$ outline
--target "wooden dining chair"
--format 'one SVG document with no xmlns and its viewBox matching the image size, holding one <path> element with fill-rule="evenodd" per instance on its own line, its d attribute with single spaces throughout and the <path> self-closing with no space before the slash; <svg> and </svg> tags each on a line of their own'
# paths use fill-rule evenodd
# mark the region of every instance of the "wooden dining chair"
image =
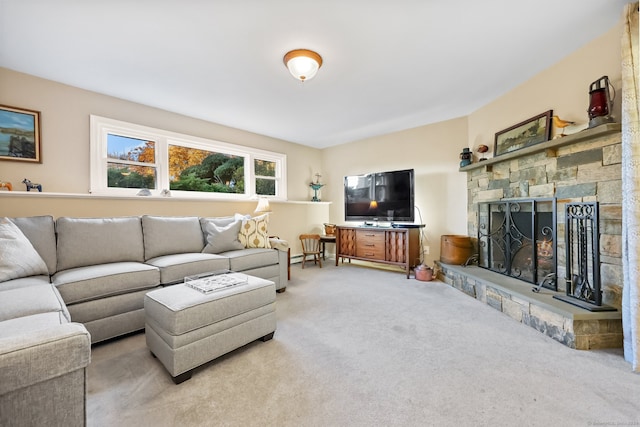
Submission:
<svg viewBox="0 0 640 427">
<path fill-rule="evenodd" d="M 322 265 L 320 245 L 320 234 L 302 234 L 299 236 L 302 245 L 303 255 L 302 262 L 302 266 L 303 270 L 308 256 L 312 254 L 314 263 L 318 263 L 321 269 Z"/>
</svg>

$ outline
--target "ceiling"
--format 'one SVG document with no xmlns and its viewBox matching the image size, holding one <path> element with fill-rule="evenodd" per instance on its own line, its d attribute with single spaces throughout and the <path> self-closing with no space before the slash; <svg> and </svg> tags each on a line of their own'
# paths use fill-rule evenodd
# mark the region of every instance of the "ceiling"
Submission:
<svg viewBox="0 0 640 427">
<path fill-rule="evenodd" d="M 92 0 L 0 0 L 0 66 L 59 82 L 205 120 L 314 147 L 321 148 L 463 116 L 492 101 L 612 28 L 621 18 L 626 0 L 540 0 L 534 1 L 494 0 L 472 1 L 436 0 L 181 0 Z M 315 78 L 303 84 L 291 77 L 281 60 L 286 52 L 298 48 L 315 49 L 325 61 Z"/>
</svg>

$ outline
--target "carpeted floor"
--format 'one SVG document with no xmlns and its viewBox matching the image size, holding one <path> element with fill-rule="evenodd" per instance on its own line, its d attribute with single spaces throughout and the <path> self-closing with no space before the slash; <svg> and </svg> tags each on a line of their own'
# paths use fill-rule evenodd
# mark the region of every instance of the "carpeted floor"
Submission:
<svg viewBox="0 0 640 427">
<path fill-rule="evenodd" d="M 88 426 L 510 426 L 561 426 L 640 425 L 640 376 L 632 373 L 620 350 L 598 351 L 574 351 L 444 284 L 406 279 L 402 273 L 351 265 L 335 267 L 329 259 L 323 267 L 292 265 L 292 278 L 285 293 L 277 295 L 278 327 L 273 341 L 254 342 L 196 370 L 191 380 L 175 386 L 161 364 L 150 355 L 142 333 L 94 346 L 88 373 Z"/>
</svg>

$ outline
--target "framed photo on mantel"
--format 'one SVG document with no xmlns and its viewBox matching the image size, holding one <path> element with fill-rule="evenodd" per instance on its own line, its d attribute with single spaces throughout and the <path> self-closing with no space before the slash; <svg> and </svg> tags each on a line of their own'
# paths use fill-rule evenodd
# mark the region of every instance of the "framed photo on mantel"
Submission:
<svg viewBox="0 0 640 427">
<path fill-rule="evenodd" d="M 494 156 L 498 156 L 540 143 L 548 141 L 551 135 L 551 124 L 552 110 L 543 113 L 510 127 L 495 134 L 495 139 Z"/>
<path fill-rule="evenodd" d="M 36 111 L 0 105 L 0 160 L 8 160 L 41 163 L 40 126 L 40 112 Z"/>
</svg>

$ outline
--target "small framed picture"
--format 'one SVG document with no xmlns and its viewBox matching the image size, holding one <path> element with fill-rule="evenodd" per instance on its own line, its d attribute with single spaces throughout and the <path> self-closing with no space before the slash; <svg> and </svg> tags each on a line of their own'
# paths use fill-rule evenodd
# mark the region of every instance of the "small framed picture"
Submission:
<svg viewBox="0 0 640 427">
<path fill-rule="evenodd" d="M 1 105 L 0 106 L 0 160 L 8 160 L 41 163 L 40 112 L 36 111 Z"/>
<path fill-rule="evenodd" d="M 551 124 L 552 110 L 543 113 L 510 127 L 495 134 L 495 139 L 494 156 L 498 156 L 549 140 L 551 135 Z"/>
</svg>

